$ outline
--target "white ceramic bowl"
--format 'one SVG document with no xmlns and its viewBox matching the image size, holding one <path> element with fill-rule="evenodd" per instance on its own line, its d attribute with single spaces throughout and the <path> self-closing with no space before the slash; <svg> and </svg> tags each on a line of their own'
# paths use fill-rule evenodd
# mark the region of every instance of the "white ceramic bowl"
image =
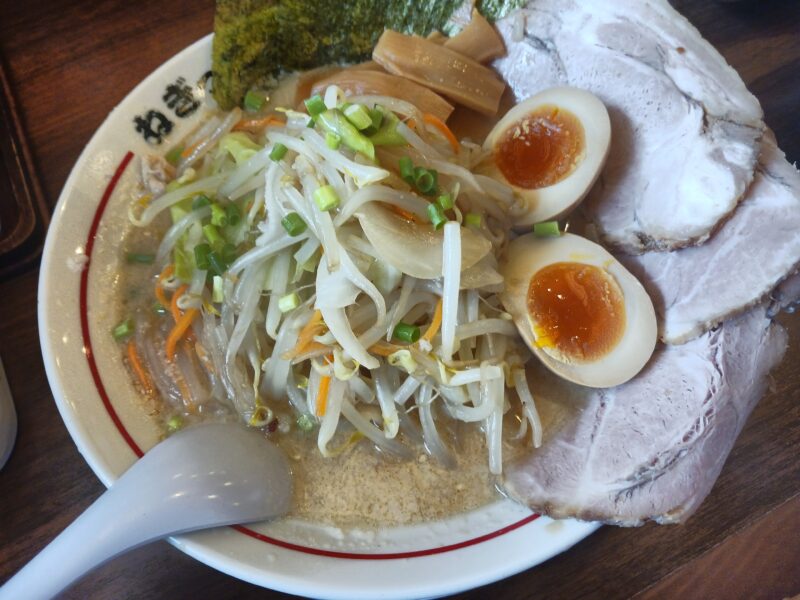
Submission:
<svg viewBox="0 0 800 600">
<path fill-rule="evenodd" d="M 158 111 L 173 124 L 163 147 L 190 130 L 197 113 L 181 118 L 174 109 L 189 109 L 191 104 L 169 106 L 169 87 L 182 78 L 200 100 L 205 92 L 200 83 L 210 70 L 211 35 L 190 46 L 146 78 L 108 117 L 82 153 L 65 185 L 46 240 L 39 284 L 39 325 L 45 366 L 62 417 L 80 452 L 107 487 L 158 440 L 159 430 L 133 386 L 109 332 L 120 317 L 112 295 L 120 267 L 119 242 L 129 225 L 127 217 L 128 192 L 138 179 L 138 156 L 156 150 L 143 138 L 148 111 Z M 172 538 L 173 545 L 214 568 L 261 586 L 314 598 L 431 598 L 479 586 L 527 569 L 565 550 L 597 528 L 596 524 L 542 519 L 507 499 L 463 515 L 418 526 L 347 531 L 292 519 L 246 527 L 226 528 Z M 148 123 L 155 130 L 160 118 L 152 112 Z"/>
</svg>

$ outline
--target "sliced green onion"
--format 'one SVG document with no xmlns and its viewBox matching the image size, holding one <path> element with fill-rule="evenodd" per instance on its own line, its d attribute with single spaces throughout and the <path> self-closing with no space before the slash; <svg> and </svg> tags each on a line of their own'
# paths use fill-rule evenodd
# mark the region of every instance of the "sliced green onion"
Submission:
<svg viewBox="0 0 800 600">
<path fill-rule="evenodd" d="M 371 121 L 371 126 L 377 130 L 381 127 L 384 117 L 384 112 L 382 108 L 378 106 L 368 110 Z"/>
<path fill-rule="evenodd" d="M 225 210 L 221 205 L 215 203 L 211 205 L 211 224 L 217 227 L 223 227 L 227 225 L 227 216 Z"/>
<path fill-rule="evenodd" d="M 202 243 L 195 246 L 194 250 L 195 264 L 199 270 L 208 270 L 210 266 L 209 261 L 209 256 L 212 250 L 209 244 Z"/>
<path fill-rule="evenodd" d="M 215 275 L 222 275 L 226 271 L 227 267 L 224 261 L 217 252 L 211 252 L 208 256 L 209 270 Z"/>
<path fill-rule="evenodd" d="M 403 180 L 412 185 L 416 184 L 415 183 L 414 172 L 414 166 L 412 161 L 410 157 L 406 156 L 400 158 L 399 163 L 399 169 L 401 177 Z"/>
<path fill-rule="evenodd" d="M 205 237 L 211 245 L 215 248 L 220 248 L 224 245 L 225 241 L 219 232 L 218 228 L 212 224 L 208 224 L 203 226 L 202 230 Z"/>
<path fill-rule="evenodd" d="M 184 149 L 183 145 L 174 147 L 166 153 L 165 158 L 171 165 L 176 166 L 180 162 Z"/>
<path fill-rule="evenodd" d="M 399 340 L 411 343 L 418 341 L 420 337 L 420 328 L 417 326 L 408 324 L 401 321 L 396 326 L 393 332 L 393 337 Z"/>
<path fill-rule="evenodd" d="M 126 256 L 127 263 L 132 264 L 152 264 L 155 259 L 155 255 L 151 254 L 129 252 Z"/>
<path fill-rule="evenodd" d="M 242 214 L 239 207 L 236 203 L 232 202 L 226 206 L 225 210 L 228 223 L 231 226 L 236 226 L 240 223 Z"/>
<path fill-rule="evenodd" d="M 427 208 L 427 212 L 430 220 L 433 226 L 436 230 L 440 229 L 448 220 L 444 213 L 443 209 L 439 205 L 435 203 L 430 203 Z"/>
<path fill-rule="evenodd" d="M 344 110 L 345 117 L 359 130 L 364 130 L 372 125 L 372 119 L 366 108 L 360 104 L 353 104 Z"/>
<path fill-rule="evenodd" d="M 338 149 L 341 143 L 341 137 L 336 134 L 331 132 L 327 132 L 325 137 L 326 145 L 330 148 L 335 150 Z"/>
<path fill-rule="evenodd" d="M 416 167 L 414 170 L 414 182 L 418 190 L 425 195 L 435 194 L 437 190 L 438 174 L 436 170 L 431 169 L 427 169 L 423 167 Z"/>
<path fill-rule="evenodd" d="M 157 301 L 153 303 L 152 308 L 153 313 L 162 316 L 166 314 L 167 314 L 167 309 L 159 302 Z"/>
<path fill-rule="evenodd" d="M 557 221 L 548 221 L 534 224 L 533 232 L 536 237 L 557 237 L 561 235 L 560 229 Z"/>
<path fill-rule="evenodd" d="M 278 301 L 278 307 L 281 312 L 284 313 L 291 311 L 295 309 L 300 305 L 301 301 L 299 295 L 295 292 L 282 296 Z"/>
<path fill-rule="evenodd" d="M 303 233 L 307 229 L 307 225 L 300 215 L 295 212 L 291 212 L 284 217 L 281 221 L 282 226 L 290 236 L 297 236 Z"/>
<path fill-rule="evenodd" d="M 312 118 L 314 117 L 310 118 L 306 126 L 308 128 L 312 129 L 315 127 L 316 123 L 316 118 Z"/>
<path fill-rule="evenodd" d="M 244 108 L 248 111 L 253 112 L 257 112 L 261 110 L 266 102 L 265 94 L 249 90 L 244 97 Z"/>
<path fill-rule="evenodd" d="M 228 242 L 223 245 L 221 252 L 219 254 L 221 258 L 224 262 L 226 266 L 234 262 L 238 255 L 237 248 L 231 243 Z"/>
<path fill-rule="evenodd" d="M 381 126 L 376 131 L 370 135 L 370 140 L 377 146 L 405 146 L 409 142 L 397 131 L 397 127 L 400 122 L 399 118 L 394 113 L 390 112 L 384 116 Z"/>
<path fill-rule="evenodd" d="M 465 214 L 464 219 L 465 225 L 473 227 L 481 227 L 482 221 L 482 216 L 479 214 L 470 212 Z"/>
<path fill-rule="evenodd" d="M 270 152 L 269 157 L 271 160 L 276 162 L 281 160 L 287 153 L 288 149 L 284 144 L 280 143 L 276 143 L 272 150 Z"/>
<path fill-rule="evenodd" d="M 134 333 L 135 328 L 134 323 L 132 318 L 127 318 L 116 326 L 112 331 L 112 334 L 115 340 L 120 341 L 124 340 Z"/>
<path fill-rule="evenodd" d="M 318 207 L 322 211 L 328 211 L 339 206 L 340 200 L 334 188 L 330 184 L 319 188 L 313 193 L 313 197 Z"/>
<path fill-rule="evenodd" d="M 199 194 L 193 198 L 191 206 L 192 210 L 198 210 L 207 206 L 211 205 L 211 200 L 204 194 Z"/>
<path fill-rule="evenodd" d="M 420 189 L 424 193 L 428 195 L 435 195 L 439 192 L 438 181 L 438 172 L 434 169 L 429 169 L 428 172 L 432 177 L 433 183 L 432 187 L 428 191 Z"/>
<path fill-rule="evenodd" d="M 326 111 L 327 108 L 322 98 L 319 94 L 315 94 L 315 95 L 305 100 L 304 103 L 308 112 L 311 117 L 316 117 L 322 113 Z"/>
<path fill-rule="evenodd" d="M 448 192 L 439 196 L 436 201 L 439 206 L 444 210 L 451 210 L 454 206 L 454 202 L 453 198 Z"/>
<path fill-rule="evenodd" d="M 355 152 L 361 153 L 373 161 L 375 160 L 375 150 L 374 145 L 371 140 L 364 135 L 354 126 L 350 123 L 342 112 L 336 109 L 329 109 L 318 115 L 317 121 L 325 132 L 333 133 L 339 136 L 343 144 Z"/>
<path fill-rule="evenodd" d="M 299 429 L 305 432 L 311 431 L 315 426 L 315 420 L 310 415 L 306 414 L 302 414 L 297 418 L 296 422 Z"/>
<path fill-rule="evenodd" d="M 220 303 L 224 301 L 223 277 L 219 275 L 214 275 L 212 281 L 212 301 L 216 303 Z"/>
<path fill-rule="evenodd" d="M 173 415 L 167 422 L 167 429 L 169 433 L 174 433 L 181 429 L 184 425 L 183 418 L 179 415 Z"/>
</svg>

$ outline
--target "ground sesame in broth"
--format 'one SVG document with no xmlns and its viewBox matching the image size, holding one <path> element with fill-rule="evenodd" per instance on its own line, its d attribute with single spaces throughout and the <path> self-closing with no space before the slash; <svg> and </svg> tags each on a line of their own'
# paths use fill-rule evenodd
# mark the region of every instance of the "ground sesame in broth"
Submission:
<svg viewBox="0 0 800 600">
<path fill-rule="evenodd" d="M 414 460 L 402 461 L 388 459 L 374 450 L 369 442 L 363 441 L 338 456 L 325 458 L 318 452 L 315 434 L 304 441 L 293 435 L 279 442 L 290 457 L 296 484 L 292 516 L 342 527 L 403 525 L 436 520 L 480 507 L 501 497 L 494 487 L 494 478 L 488 471 L 487 452 L 482 433 L 474 427 L 462 429 L 460 447 L 456 455 L 458 466 L 454 469 L 446 469 L 419 448 Z"/>
</svg>

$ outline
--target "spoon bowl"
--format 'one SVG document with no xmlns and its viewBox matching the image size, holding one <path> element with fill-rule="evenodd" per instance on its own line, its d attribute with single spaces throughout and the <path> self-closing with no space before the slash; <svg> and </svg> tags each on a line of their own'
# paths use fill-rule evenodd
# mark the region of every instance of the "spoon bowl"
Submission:
<svg viewBox="0 0 800 600">
<path fill-rule="evenodd" d="M 285 455 L 259 433 L 237 424 L 221 423 L 201 425 L 178 432 L 154 447 L 127 471 L 75 521 L 18 573 L 0 589 L 0 600 L 16 598 L 50 598 L 89 571 L 123 552 L 160 538 L 205 528 L 264 520 L 284 515 L 289 510 L 292 494 L 291 474 Z"/>
</svg>

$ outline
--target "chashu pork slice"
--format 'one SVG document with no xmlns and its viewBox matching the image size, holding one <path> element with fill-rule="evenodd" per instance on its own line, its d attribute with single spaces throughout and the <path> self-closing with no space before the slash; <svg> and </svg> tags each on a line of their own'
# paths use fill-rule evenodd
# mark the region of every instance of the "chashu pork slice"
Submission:
<svg viewBox="0 0 800 600">
<path fill-rule="evenodd" d="M 556 518 L 573 517 L 629 526 L 638 525 L 650 520 L 669 524 L 687 519 L 709 493 L 742 426 L 765 389 L 769 371 L 780 362 L 786 348 L 786 332 L 767 318 L 765 306 L 760 306 L 681 346 L 663 346 L 655 353 L 646 370 L 625 385 L 603 390 L 583 387 L 561 381 L 538 365 L 530 369 L 528 378 L 543 416 L 547 436 L 541 448 L 504 468 L 503 488 L 511 497 L 540 512 Z"/>
<path fill-rule="evenodd" d="M 509 53 L 494 64 L 519 101 L 553 85 L 570 85 L 591 91 L 607 105 L 612 123 L 612 141 L 607 164 L 584 205 L 588 217 L 596 224 L 602 240 L 628 253 L 671 249 L 702 243 L 734 208 L 753 178 L 763 128 L 762 111 L 756 98 L 748 92 L 740 77 L 686 19 L 669 6 L 666 0 L 531 0 L 524 11 L 497 22 Z M 518 38 L 520 19 L 525 18 L 524 36 Z"/>
<path fill-rule="evenodd" d="M 636 256 L 618 256 L 621 262 L 639 278 L 653 299 L 659 318 L 660 338 L 667 343 L 682 343 L 762 300 L 785 278 L 800 267 L 800 172 L 788 162 L 770 132 L 763 137 L 760 162 L 753 183 L 734 213 L 705 244 L 668 253 L 650 252 Z"/>
</svg>

